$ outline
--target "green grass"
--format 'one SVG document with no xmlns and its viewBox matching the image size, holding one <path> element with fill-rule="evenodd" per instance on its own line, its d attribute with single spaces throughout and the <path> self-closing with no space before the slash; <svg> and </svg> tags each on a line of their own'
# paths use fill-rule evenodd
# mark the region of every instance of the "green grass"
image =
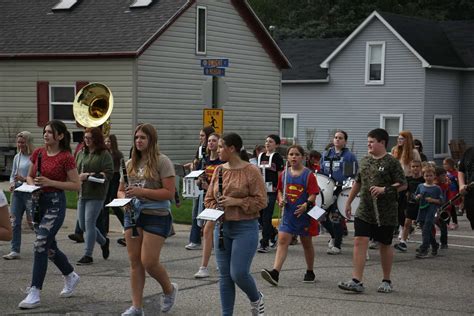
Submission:
<svg viewBox="0 0 474 316">
<path fill-rule="evenodd" d="M 192 220 L 191 218 L 192 214 L 192 199 L 181 199 L 181 205 L 178 209 L 173 203 L 172 207 L 172 211 L 174 222 L 182 224 L 191 224 Z M 77 209 L 77 200 L 78 196 L 77 192 L 72 192 L 66 191 L 66 204 L 67 208 L 73 209 Z M 10 203 L 11 192 L 7 191 L 4 191 L 7 198 Z"/>
<path fill-rule="evenodd" d="M 191 225 L 192 221 L 192 207 L 193 203 L 192 199 L 185 199 L 181 198 L 181 206 L 178 208 L 173 202 L 172 208 L 173 220 L 175 223 Z M 78 195 L 77 192 L 71 192 L 67 191 L 66 194 L 66 202 L 67 208 L 73 209 L 77 209 L 77 199 Z M 277 218 L 279 213 L 278 207 L 276 204 L 275 206 L 273 218 Z M 11 193 L 5 190 L 5 194 L 10 202 L 10 197 Z"/>
</svg>

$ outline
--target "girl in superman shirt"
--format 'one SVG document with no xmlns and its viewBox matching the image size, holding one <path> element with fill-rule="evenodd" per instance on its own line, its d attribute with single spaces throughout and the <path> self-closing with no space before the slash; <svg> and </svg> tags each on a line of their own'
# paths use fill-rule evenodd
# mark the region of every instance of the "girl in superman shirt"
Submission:
<svg viewBox="0 0 474 316">
<path fill-rule="evenodd" d="M 315 277 L 313 270 L 314 260 L 314 249 L 311 238 L 317 234 L 317 223 L 307 213 L 314 205 L 319 189 L 316 178 L 312 171 L 303 166 L 304 156 L 304 149 L 298 145 L 289 146 L 287 153 L 287 158 L 289 166 L 285 171 L 281 173 L 278 183 L 278 202 L 280 207 L 283 211 L 282 220 L 279 228 L 278 239 L 278 245 L 273 270 L 262 269 L 261 276 L 272 285 L 277 286 L 279 279 L 279 274 L 287 255 L 289 245 L 292 239 L 292 235 L 299 235 L 304 250 L 307 269 L 303 279 L 304 283 L 314 283 Z M 286 202 L 283 197 L 283 189 L 286 189 Z"/>
</svg>

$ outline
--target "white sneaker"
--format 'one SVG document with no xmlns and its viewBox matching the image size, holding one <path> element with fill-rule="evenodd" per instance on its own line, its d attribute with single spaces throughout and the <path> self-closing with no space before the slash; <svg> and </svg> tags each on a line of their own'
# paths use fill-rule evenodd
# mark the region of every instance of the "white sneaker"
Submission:
<svg viewBox="0 0 474 316">
<path fill-rule="evenodd" d="M 202 245 L 198 244 L 192 242 L 190 243 L 184 247 L 188 250 L 198 250 L 202 247 L 200 246 Z"/>
<path fill-rule="evenodd" d="M 332 248 L 327 249 L 327 254 L 332 255 L 336 255 L 341 254 L 341 249 L 333 246 Z"/>
<path fill-rule="evenodd" d="M 80 280 L 80 276 L 75 272 L 74 271 L 69 274 L 70 275 L 64 276 L 63 277 L 65 282 L 64 287 L 60 294 L 60 297 L 70 297 L 72 296 L 74 291 Z"/>
<path fill-rule="evenodd" d="M 260 297 L 260 299 L 259 300 L 255 302 L 251 302 L 251 310 L 252 316 L 259 316 L 264 315 L 264 295 L 260 292 L 259 291 Z"/>
<path fill-rule="evenodd" d="M 369 249 L 378 249 L 378 242 L 374 241 L 370 241 L 369 244 Z"/>
<path fill-rule="evenodd" d="M 195 278 L 205 278 L 209 277 L 209 271 L 207 267 L 200 267 L 198 272 L 195 274 L 194 275 Z"/>
<path fill-rule="evenodd" d="M 178 285 L 175 283 L 171 283 L 171 284 L 173 287 L 173 291 L 171 294 L 167 295 L 163 294 L 162 297 L 161 308 L 161 312 L 166 313 L 170 311 L 173 307 L 176 301 L 178 290 Z"/>
<path fill-rule="evenodd" d="M 332 237 L 328 242 L 328 247 L 329 249 L 333 247 L 334 247 L 334 243 L 335 241 Z"/>
<path fill-rule="evenodd" d="M 143 309 L 141 308 L 137 308 L 134 306 L 130 306 L 125 312 L 120 315 L 123 316 L 143 316 L 145 315 Z"/>
<path fill-rule="evenodd" d="M 26 293 L 28 293 L 27 297 L 22 301 L 19 303 L 18 307 L 21 309 L 32 309 L 40 306 L 40 290 L 33 286 L 27 289 Z"/>
<path fill-rule="evenodd" d="M 9 260 L 20 259 L 20 253 L 14 252 L 16 251 L 12 251 L 8 254 L 3 256 L 3 257 L 5 260 Z"/>
</svg>

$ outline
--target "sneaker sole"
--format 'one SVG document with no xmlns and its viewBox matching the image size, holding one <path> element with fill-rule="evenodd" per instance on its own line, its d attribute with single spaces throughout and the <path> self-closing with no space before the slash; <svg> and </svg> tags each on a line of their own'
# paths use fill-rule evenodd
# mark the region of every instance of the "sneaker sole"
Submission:
<svg viewBox="0 0 474 316">
<path fill-rule="evenodd" d="M 4 255 L 3 259 L 8 260 L 15 260 L 20 259 L 19 255 L 18 257 L 5 257 Z"/>
<path fill-rule="evenodd" d="M 21 304 L 21 303 L 17 306 L 21 309 L 33 309 L 38 307 L 42 305 L 41 304 L 39 301 L 38 303 L 32 304 Z"/>
<path fill-rule="evenodd" d="M 93 263 L 94 262 L 86 263 L 81 263 L 77 262 L 76 265 L 92 265 Z"/>
<path fill-rule="evenodd" d="M 357 293 L 359 294 L 364 292 L 364 290 L 360 291 L 353 288 L 349 288 L 341 284 L 338 284 L 338 287 L 343 290 L 351 292 Z"/>
<path fill-rule="evenodd" d="M 306 283 L 316 283 L 316 281 L 314 280 L 310 281 L 304 280 L 301 282 Z"/>
<path fill-rule="evenodd" d="M 194 275 L 194 278 L 199 279 L 207 278 L 210 276 L 208 275 Z"/>
<path fill-rule="evenodd" d="M 272 285 L 274 286 L 278 286 L 278 281 L 274 280 L 271 276 L 270 273 L 265 270 L 262 270 L 261 273 L 262 278 L 268 282 Z"/>
</svg>

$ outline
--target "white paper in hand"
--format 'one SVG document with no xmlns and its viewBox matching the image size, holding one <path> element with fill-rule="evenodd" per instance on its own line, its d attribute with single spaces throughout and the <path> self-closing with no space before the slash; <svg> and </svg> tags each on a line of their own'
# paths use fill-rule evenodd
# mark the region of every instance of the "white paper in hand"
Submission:
<svg viewBox="0 0 474 316">
<path fill-rule="evenodd" d="M 205 208 L 197 217 L 197 219 L 203 220 L 214 221 L 218 220 L 224 213 L 223 211 L 215 209 Z"/>
<path fill-rule="evenodd" d="M 308 215 L 315 219 L 315 220 L 319 220 L 325 213 L 326 211 L 318 206 L 316 204 L 308 213 Z"/>
<path fill-rule="evenodd" d="M 124 206 L 129 203 L 132 199 L 130 198 L 125 198 L 121 199 L 115 199 L 111 201 L 111 202 L 104 206 L 109 207 L 120 207 Z"/>
<path fill-rule="evenodd" d="M 21 192 L 31 193 L 36 191 L 42 188 L 40 186 L 30 185 L 26 183 L 23 183 L 23 184 L 14 190 L 14 191 Z"/>
</svg>

